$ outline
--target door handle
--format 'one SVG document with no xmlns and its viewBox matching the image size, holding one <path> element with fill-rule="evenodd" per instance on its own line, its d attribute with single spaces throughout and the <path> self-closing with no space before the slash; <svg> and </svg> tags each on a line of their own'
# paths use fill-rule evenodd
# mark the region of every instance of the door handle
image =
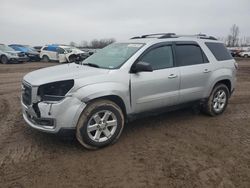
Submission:
<svg viewBox="0 0 250 188">
<path fill-rule="evenodd" d="M 170 74 L 168 77 L 169 79 L 176 78 L 178 76 L 175 74 Z"/>
<path fill-rule="evenodd" d="M 207 73 L 212 72 L 208 69 L 204 69 L 203 73 Z"/>
</svg>

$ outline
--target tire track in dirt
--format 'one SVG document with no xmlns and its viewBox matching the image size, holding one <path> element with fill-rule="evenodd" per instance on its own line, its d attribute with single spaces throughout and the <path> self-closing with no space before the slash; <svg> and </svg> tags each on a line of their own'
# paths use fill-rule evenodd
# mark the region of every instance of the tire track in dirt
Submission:
<svg viewBox="0 0 250 188">
<path fill-rule="evenodd" d="M 11 93 L 0 93 L 0 118 L 0 136 L 0 187 L 111 187 L 232 187 L 250 187 L 250 180 L 250 128 L 249 119 L 250 110 L 249 75 L 250 65 L 247 64 L 240 68 L 238 82 L 239 86 L 230 100 L 228 107 L 223 115 L 216 117 L 210 117 L 200 114 L 193 115 L 190 109 L 168 113 L 155 117 L 138 120 L 127 125 L 119 141 L 114 145 L 95 151 L 84 150 L 77 142 L 66 142 L 58 139 L 53 135 L 48 135 L 34 130 L 26 126 L 21 113 L 19 93 L 18 89 L 22 75 L 18 73 L 15 78 L 15 72 L 24 72 L 41 67 L 41 63 L 35 64 L 25 64 L 13 66 L 4 66 L 6 68 L 11 67 L 10 73 L 11 80 L 6 79 L 5 87 L 12 85 L 6 91 Z M 17 85 L 11 83 L 16 80 Z M 17 90 L 12 93 L 12 89 Z"/>
</svg>

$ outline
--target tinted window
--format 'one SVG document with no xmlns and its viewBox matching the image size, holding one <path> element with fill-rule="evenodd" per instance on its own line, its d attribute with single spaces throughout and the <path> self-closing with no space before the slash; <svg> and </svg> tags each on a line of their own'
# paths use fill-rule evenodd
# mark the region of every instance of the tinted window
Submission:
<svg viewBox="0 0 250 188">
<path fill-rule="evenodd" d="M 161 69 L 171 67 L 173 67 L 173 59 L 172 50 L 171 46 L 164 46 L 160 47 L 153 49 L 150 51 L 145 55 L 141 58 L 141 61 L 149 63 L 152 66 L 153 70 Z"/>
<path fill-rule="evenodd" d="M 205 43 L 210 50 L 218 61 L 229 60 L 233 58 L 230 53 L 225 47 L 224 44 L 220 43 L 215 43 L 207 42 Z"/>
<path fill-rule="evenodd" d="M 199 64 L 205 63 L 204 62 L 203 58 L 204 60 L 205 55 L 201 50 L 199 46 L 191 44 L 184 44 L 182 45 L 176 45 L 175 49 L 176 49 L 177 62 L 179 66 L 183 66 Z M 207 62 L 207 59 L 205 58 L 206 61 L 205 62 Z"/>
<path fill-rule="evenodd" d="M 48 48 L 46 47 L 44 47 L 43 50 L 48 50 Z"/>
</svg>

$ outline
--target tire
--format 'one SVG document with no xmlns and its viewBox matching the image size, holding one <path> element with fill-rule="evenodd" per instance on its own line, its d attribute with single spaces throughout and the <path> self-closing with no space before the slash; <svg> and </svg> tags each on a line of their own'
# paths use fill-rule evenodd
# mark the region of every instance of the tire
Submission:
<svg viewBox="0 0 250 188">
<path fill-rule="evenodd" d="M 50 62 L 50 60 L 48 56 L 47 55 L 43 55 L 41 61 L 46 62 Z"/>
<path fill-rule="evenodd" d="M 248 58 L 248 55 L 246 54 L 245 53 L 244 58 Z"/>
<path fill-rule="evenodd" d="M 123 113 L 121 109 L 118 105 L 111 101 L 102 99 L 98 99 L 88 104 L 86 108 L 82 113 L 78 121 L 76 128 L 76 138 L 85 148 L 90 149 L 96 149 L 104 147 L 108 145 L 116 142 L 120 136 L 124 127 L 124 117 Z"/>
<path fill-rule="evenodd" d="M 68 57 L 68 61 L 69 63 L 74 62 L 76 61 L 77 57 L 75 54 L 73 54 Z"/>
<path fill-rule="evenodd" d="M 0 57 L 2 58 L 0 59 L 2 64 L 7 64 L 8 63 L 8 59 L 7 56 L 4 55 Z"/>
<path fill-rule="evenodd" d="M 225 110 L 227 106 L 229 97 L 229 90 L 227 86 L 223 84 L 217 84 L 213 89 L 208 99 L 204 105 L 203 110 L 205 113 L 211 116 L 216 116 L 222 114 Z"/>
</svg>

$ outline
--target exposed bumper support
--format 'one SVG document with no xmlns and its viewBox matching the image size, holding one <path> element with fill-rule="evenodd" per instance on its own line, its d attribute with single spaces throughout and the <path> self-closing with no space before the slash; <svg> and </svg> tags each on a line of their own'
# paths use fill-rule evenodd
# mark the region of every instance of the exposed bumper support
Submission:
<svg viewBox="0 0 250 188">
<path fill-rule="evenodd" d="M 52 133 L 57 133 L 62 129 L 75 129 L 77 123 L 80 115 L 83 110 L 86 106 L 86 104 L 74 97 L 66 97 L 65 99 L 56 103 L 42 102 L 38 103 L 38 107 L 41 114 L 39 115 L 42 117 L 38 117 L 32 106 L 27 106 L 22 103 L 23 115 L 24 119 L 28 124 L 31 127 L 41 131 Z"/>
</svg>

